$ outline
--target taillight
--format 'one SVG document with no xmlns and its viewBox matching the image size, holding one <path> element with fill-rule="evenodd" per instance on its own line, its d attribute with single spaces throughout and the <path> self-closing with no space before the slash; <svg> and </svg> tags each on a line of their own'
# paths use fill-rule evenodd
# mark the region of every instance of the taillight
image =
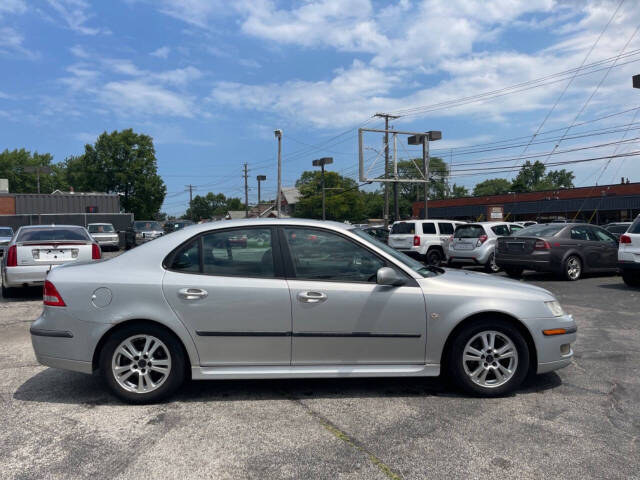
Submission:
<svg viewBox="0 0 640 480">
<path fill-rule="evenodd" d="M 416 234 L 413 238 L 413 246 L 420 246 L 420 241 L 421 243 L 420 237 L 417 235 Z"/>
<path fill-rule="evenodd" d="M 16 245 L 13 245 L 9 247 L 7 254 L 7 267 L 13 267 L 17 266 L 17 249 Z"/>
<path fill-rule="evenodd" d="M 98 244 L 94 243 L 93 245 L 92 243 L 92 259 L 94 260 L 101 259 L 101 250 Z"/>
<path fill-rule="evenodd" d="M 482 245 L 486 240 L 487 242 L 488 236 L 486 235 L 481 235 L 478 239 L 476 247 L 478 247 Z"/>
<path fill-rule="evenodd" d="M 43 299 L 44 305 L 51 306 L 57 306 L 61 307 L 66 305 L 56 288 L 51 282 L 47 280 L 44 285 Z"/>
<path fill-rule="evenodd" d="M 534 250 L 547 250 L 551 249 L 551 246 L 548 241 L 544 240 L 536 240 L 534 247 Z"/>
<path fill-rule="evenodd" d="M 631 237 L 627 235 L 621 235 L 619 242 L 622 244 L 632 244 Z"/>
</svg>

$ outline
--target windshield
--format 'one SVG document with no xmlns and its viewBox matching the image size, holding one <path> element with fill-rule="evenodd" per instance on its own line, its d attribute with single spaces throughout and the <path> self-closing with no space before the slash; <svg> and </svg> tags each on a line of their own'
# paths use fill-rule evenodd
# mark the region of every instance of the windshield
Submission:
<svg viewBox="0 0 640 480">
<path fill-rule="evenodd" d="M 112 233 L 115 231 L 113 226 L 109 224 L 105 224 L 107 225 L 88 225 L 88 231 L 91 233 Z"/>
<path fill-rule="evenodd" d="M 23 229 L 19 234 L 16 242 L 23 242 L 46 241 L 44 242 L 54 241 L 58 242 L 63 241 L 91 241 L 83 227 L 50 227 L 48 228 L 35 228 Z"/>
<path fill-rule="evenodd" d="M 513 233 L 512 237 L 550 237 L 554 236 L 563 229 L 565 228 L 566 224 L 536 224 Z"/>
<path fill-rule="evenodd" d="M 394 258 L 424 277 L 431 277 L 439 274 L 437 271 L 428 269 L 420 262 L 390 247 L 386 244 L 373 237 L 361 229 L 356 228 L 349 231 L 368 242 L 373 244 Z"/>
<path fill-rule="evenodd" d="M 13 230 L 10 228 L 0 228 L 0 237 L 12 237 L 13 235 Z"/>
<path fill-rule="evenodd" d="M 136 221 L 133 226 L 134 230 L 136 230 L 143 231 L 141 230 L 150 231 L 158 231 L 162 230 L 162 228 L 159 222 L 151 221 Z"/>
</svg>

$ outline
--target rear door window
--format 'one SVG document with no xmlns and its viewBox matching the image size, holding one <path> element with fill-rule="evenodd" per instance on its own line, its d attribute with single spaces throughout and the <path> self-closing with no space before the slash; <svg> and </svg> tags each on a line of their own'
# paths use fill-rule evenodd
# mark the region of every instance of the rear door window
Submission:
<svg viewBox="0 0 640 480">
<path fill-rule="evenodd" d="M 462 225 L 457 227 L 454 234 L 454 238 L 461 238 L 459 239 L 468 238 L 478 238 L 485 234 L 484 228 L 480 225 Z"/>
<path fill-rule="evenodd" d="M 415 222 L 400 222 L 398 223 L 394 223 L 392 227 L 391 234 L 415 234 Z"/>
<path fill-rule="evenodd" d="M 508 225 L 504 224 L 502 225 L 496 225 L 492 227 L 491 228 L 491 229 L 496 235 L 501 236 L 509 236 L 510 232 Z"/>
<path fill-rule="evenodd" d="M 596 240 L 594 235 L 591 233 L 589 228 L 585 226 L 577 226 L 571 228 L 570 236 L 571 234 L 571 239 L 576 240 L 587 241 Z"/>
<path fill-rule="evenodd" d="M 452 224 L 451 223 L 441 222 L 443 223 L 438 223 L 438 227 L 441 235 L 442 234 L 450 235 L 454 233 L 454 228 Z"/>
<path fill-rule="evenodd" d="M 436 232 L 435 223 L 431 222 L 423 222 L 422 225 L 422 233 L 425 234 L 436 234 Z"/>
</svg>

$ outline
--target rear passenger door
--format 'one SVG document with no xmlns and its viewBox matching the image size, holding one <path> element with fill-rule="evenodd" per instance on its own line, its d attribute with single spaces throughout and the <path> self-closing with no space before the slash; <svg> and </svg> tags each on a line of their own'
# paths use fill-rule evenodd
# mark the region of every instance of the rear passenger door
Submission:
<svg viewBox="0 0 640 480">
<path fill-rule="evenodd" d="M 599 257 L 599 268 L 612 269 L 617 268 L 617 262 L 618 242 L 612 234 L 602 228 L 596 227 L 591 227 L 590 229 L 594 238 L 595 238 L 598 243 L 601 254 Z"/>
<path fill-rule="evenodd" d="M 571 227 L 570 234 L 571 241 L 569 245 L 580 252 L 586 262 L 585 266 L 589 269 L 597 269 L 601 263 L 599 257 L 602 252 L 599 243 L 595 240 L 595 236 L 591 231 L 590 226 L 579 225 Z"/>
<path fill-rule="evenodd" d="M 172 309 L 187 328 L 195 342 L 202 366 L 267 365 L 289 365 L 291 356 L 291 304 L 288 286 L 282 269 L 275 227 L 246 227 L 206 232 L 188 241 L 165 260 L 167 270 L 163 280 L 163 292 Z"/>
</svg>

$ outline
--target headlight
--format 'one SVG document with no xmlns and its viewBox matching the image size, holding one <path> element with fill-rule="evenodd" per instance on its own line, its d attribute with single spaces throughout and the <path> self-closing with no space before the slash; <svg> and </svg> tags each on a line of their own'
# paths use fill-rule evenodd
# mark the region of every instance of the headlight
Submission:
<svg viewBox="0 0 640 480">
<path fill-rule="evenodd" d="M 562 307 L 559 302 L 554 300 L 555 301 L 549 301 L 545 302 L 545 303 L 554 317 L 565 315 Z"/>
</svg>

